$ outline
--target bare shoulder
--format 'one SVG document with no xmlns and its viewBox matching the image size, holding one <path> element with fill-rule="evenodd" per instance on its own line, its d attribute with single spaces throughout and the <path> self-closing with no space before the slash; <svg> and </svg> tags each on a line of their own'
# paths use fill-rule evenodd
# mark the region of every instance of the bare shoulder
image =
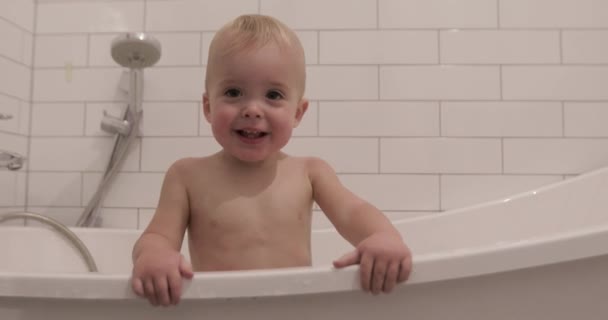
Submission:
<svg viewBox="0 0 608 320">
<path fill-rule="evenodd" d="M 190 157 L 177 160 L 168 168 L 167 174 L 174 174 L 186 177 L 190 176 L 195 173 L 206 168 L 211 161 L 211 157 Z"/>
<path fill-rule="evenodd" d="M 306 157 L 301 161 L 304 161 L 305 165 L 311 179 L 313 179 L 316 177 L 327 175 L 335 175 L 335 171 L 330 165 L 329 163 L 322 159 L 317 157 Z"/>
</svg>

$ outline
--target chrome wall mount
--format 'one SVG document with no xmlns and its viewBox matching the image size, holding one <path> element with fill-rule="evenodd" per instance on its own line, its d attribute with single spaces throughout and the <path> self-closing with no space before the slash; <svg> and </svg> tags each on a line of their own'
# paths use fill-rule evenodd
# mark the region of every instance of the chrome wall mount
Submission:
<svg viewBox="0 0 608 320">
<path fill-rule="evenodd" d="M 12 171 L 21 169 L 24 163 L 26 158 L 20 154 L 3 150 L 0 150 L 0 168 L 6 168 Z"/>
</svg>

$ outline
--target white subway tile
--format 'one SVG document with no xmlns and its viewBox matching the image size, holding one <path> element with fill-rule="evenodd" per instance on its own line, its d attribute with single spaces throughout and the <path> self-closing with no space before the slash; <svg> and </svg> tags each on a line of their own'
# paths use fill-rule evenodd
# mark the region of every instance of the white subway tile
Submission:
<svg viewBox="0 0 608 320">
<path fill-rule="evenodd" d="M 152 219 L 153 216 L 155 212 L 155 209 L 139 209 L 138 229 L 142 230 L 146 228 Z"/>
<path fill-rule="evenodd" d="M 504 139 L 504 173 L 565 174 L 574 174 L 583 173 L 604 166 L 608 161 L 608 139 Z"/>
<path fill-rule="evenodd" d="M 27 180 L 29 173 L 24 170 L 20 170 L 22 171 L 17 172 L 16 187 L 16 203 L 14 204 L 21 206 L 26 206 L 26 202 Z"/>
<path fill-rule="evenodd" d="M 103 203 L 107 207 L 135 208 L 142 207 L 156 207 L 160 193 L 164 173 L 120 173 L 115 178 Z M 91 173 L 84 173 L 84 179 L 83 196 L 85 204 L 89 201 L 96 190 L 101 178 L 101 174 Z"/>
<path fill-rule="evenodd" d="M 104 228 L 123 229 L 137 229 L 138 225 L 138 209 L 112 208 L 102 208 L 99 215 L 98 220 L 99 225 Z"/>
<path fill-rule="evenodd" d="M 450 30 L 441 32 L 441 62 L 452 64 L 527 64 L 560 63 L 560 40 L 558 31 L 541 31 L 489 30 Z"/>
<path fill-rule="evenodd" d="M 28 151 L 28 137 L 11 134 L 7 134 L 0 132 L 0 149 L 5 150 L 11 151 L 28 157 L 27 149 Z M 27 161 L 26 164 L 27 166 Z"/>
<path fill-rule="evenodd" d="M 42 34 L 48 33 L 105 32 L 121 32 L 143 30 L 144 12 L 144 1 L 91 1 L 89 2 L 64 2 L 42 3 L 38 4 L 36 25 L 37 33 Z"/>
<path fill-rule="evenodd" d="M 496 200 L 563 180 L 561 176 L 532 176 L 478 175 L 444 175 L 441 179 L 441 204 L 443 210 L 455 209 L 490 201 Z"/>
<path fill-rule="evenodd" d="M 461 0 L 457 1 L 447 0 L 379 0 L 379 6 L 380 28 L 387 28 L 493 28 L 497 26 L 497 2 L 485 0 Z"/>
<path fill-rule="evenodd" d="M 106 132 L 101 129 L 101 122 L 103 118 L 105 111 L 110 116 L 118 118 L 122 118 L 124 113 L 126 110 L 126 103 L 86 103 L 86 112 L 85 135 L 88 136 L 105 136 L 109 137 L 114 135 Z"/>
<path fill-rule="evenodd" d="M 199 110 L 200 114 L 199 119 L 199 136 L 209 137 L 213 137 L 212 129 L 210 124 L 205 117 L 202 110 L 202 100 L 199 104 Z"/>
<path fill-rule="evenodd" d="M 187 157 L 200 157 L 210 155 L 221 150 L 221 146 L 216 142 L 214 138 L 144 138 L 142 148 L 142 171 L 165 172 L 173 162 L 179 159 Z"/>
<path fill-rule="evenodd" d="M 253 13 L 258 13 L 258 0 L 226 0 L 222 1 L 206 0 L 174 0 L 172 1 L 148 1 L 146 8 L 146 30 L 159 31 L 193 31 L 216 30 L 231 20 L 242 14 Z"/>
<path fill-rule="evenodd" d="M 299 125 L 293 131 L 292 136 L 301 136 L 299 137 L 308 136 L 318 136 L 318 118 L 319 108 L 317 102 L 309 102 L 309 106 Z"/>
<path fill-rule="evenodd" d="M 201 55 L 201 33 L 155 33 L 151 34 L 160 42 L 162 54 L 160 59 L 157 64 L 159 66 L 195 66 L 200 65 Z"/>
<path fill-rule="evenodd" d="M 79 206 L 81 201 L 81 192 L 82 180 L 81 173 L 74 172 L 56 173 L 30 172 L 28 180 L 28 206 Z"/>
<path fill-rule="evenodd" d="M 32 110 L 32 136 L 82 136 L 84 132 L 85 105 L 81 103 L 34 103 Z"/>
<path fill-rule="evenodd" d="M 119 85 L 122 74 L 122 70 L 118 68 L 112 69 L 74 69 L 66 68 L 61 70 L 53 69 L 49 69 L 43 70 L 39 69 L 34 71 L 34 101 L 48 102 L 53 101 L 101 101 L 124 100 L 127 96 L 119 89 Z"/>
<path fill-rule="evenodd" d="M 0 42 L 0 55 L 11 59 L 17 61 L 22 61 L 23 41 L 23 34 L 25 32 L 12 24 L 0 18 L 0 39 L 3 39 Z"/>
<path fill-rule="evenodd" d="M 503 66 L 502 73 L 503 98 L 507 100 L 511 99 L 516 100 L 597 100 L 608 99 L 608 92 L 605 85 L 608 81 L 608 67 L 599 66 Z"/>
<path fill-rule="evenodd" d="M 30 101 L 30 93 L 31 69 L 15 62 L 6 59 L 0 56 L 0 74 L 0 94 L 6 94 L 20 99 L 26 101 Z"/>
<path fill-rule="evenodd" d="M 382 102 L 374 101 L 372 102 L 320 102 L 320 135 L 325 136 L 439 136 L 439 107 L 437 102 Z"/>
<path fill-rule="evenodd" d="M 110 66 L 117 67 L 119 66 L 113 59 L 111 55 L 111 41 L 120 34 L 90 34 L 89 37 L 89 43 L 88 62 L 89 66 Z"/>
<path fill-rule="evenodd" d="M 439 210 L 439 180 L 437 176 L 433 175 L 354 175 L 340 175 L 340 179 L 347 188 L 359 196 L 372 204 L 381 210 Z"/>
<path fill-rule="evenodd" d="M 82 66 L 86 66 L 87 62 L 87 46 L 88 44 L 86 35 L 40 35 L 36 37 L 35 67 L 59 67 L 72 66 L 77 67 Z"/>
<path fill-rule="evenodd" d="M 437 33 L 433 31 L 378 30 L 368 31 L 320 31 L 320 63 L 325 64 L 434 64 L 439 63 Z"/>
<path fill-rule="evenodd" d="M 529 137 L 562 136 L 562 104 L 557 102 L 443 102 L 441 114 L 442 136 L 487 137 Z"/>
<path fill-rule="evenodd" d="M 9 119 L 0 120 L 0 131 L 5 132 L 15 133 L 19 133 L 20 125 L 20 101 L 14 98 L 10 97 L 0 94 L 0 114 L 7 116 L 11 116 L 13 118 Z"/>
<path fill-rule="evenodd" d="M 330 1 L 318 0 L 261 0 L 261 13 L 276 17 L 293 29 L 350 29 L 375 28 L 377 24 L 377 5 L 375 0 L 334 0 Z"/>
<path fill-rule="evenodd" d="M 75 207 L 40 207 L 42 206 L 32 207 L 28 207 L 28 211 L 43 215 L 50 218 L 54 219 L 67 226 L 72 227 L 76 226 L 78 220 L 82 214 L 85 208 Z M 27 226 L 42 226 L 43 223 L 32 219 L 28 219 Z"/>
<path fill-rule="evenodd" d="M 370 100 L 378 98 L 378 68 L 375 66 L 309 66 L 307 69 L 307 88 L 306 97 L 313 100 Z"/>
<path fill-rule="evenodd" d="M 144 82 L 144 100 L 151 100 L 196 101 L 201 101 L 204 90 L 204 85 L 205 73 L 204 68 L 196 67 L 188 68 L 153 68 L 145 71 Z"/>
<path fill-rule="evenodd" d="M 195 102 L 179 103 L 175 102 L 159 103 L 148 102 L 143 104 L 143 115 L 141 127 L 144 136 L 197 136 L 199 123 L 199 104 Z"/>
<path fill-rule="evenodd" d="M 604 64 L 608 63 L 608 30 L 587 30 L 583 31 L 579 30 L 564 30 L 562 34 L 563 58 L 564 63 L 595 64 Z"/>
<path fill-rule="evenodd" d="M 499 68 L 494 66 L 395 66 L 393 67 L 380 67 L 380 98 L 388 100 L 398 99 L 441 100 L 487 100 L 500 98 L 500 89 Z"/>
<path fill-rule="evenodd" d="M 34 0 L 2 0 L 0 3 L 0 17 L 3 17 L 10 21 L 31 32 L 35 31 L 34 30 L 34 23 L 35 5 L 36 5 Z"/>
<path fill-rule="evenodd" d="M 590 0 L 509 0 L 500 2 L 500 26 L 504 28 L 603 28 L 608 27 L 608 2 L 604 1 Z"/>
<path fill-rule="evenodd" d="M 501 172 L 502 159 L 500 139 L 465 139 L 443 138 L 381 138 L 381 173 L 497 173 Z"/>
<path fill-rule="evenodd" d="M 22 49 L 23 47 L 21 58 L 21 62 L 29 67 L 33 65 L 34 43 L 34 35 L 28 32 L 25 32 L 21 35 L 23 35 L 23 44 Z"/>
<path fill-rule="evenodd" d="M 17 191 L 18 193 L 17 184 L 17 172 L 13 172 L 7 171 L 3 168 L 0 172 L 0 190 L 3 190 L 0 193 L 0 206 L 17 206 Z"/>
<path fill-rule="evenodd" d="M 322 158 L 330 164 L 336 172 L 345 173 L 378 173 L 378 139 L 366 138 L 301 138 L 297 137 L 292 139 L 284 149 L 286 153 L 296 156 L 310 156 Z"/>
<path fill-rule="evenodd" d="M 300 31 L 296 33 L 303 47 L 304 51 L 306 64 L 310 65 L 311 64 L 315 64 L 319 63 L 319 49 L 318 40 L 319 42 L 318 32 L 314 31 Z"/>
<path fill-rule="evenodd" d="M 29 164 L 32 170 L 57 171 L 101 171 L 105 170 L 114 146 L 114 139 L 109 137 L 89 138 L 82 137 L 70 138 L 59 138 L 33 137 L 31 140 Z M 139 145 L 138 141 L 134 141 L 130 146 L 127 157 L 121 167 L 121 171 L 134 171 L 139 169 Z"/>
<path fill-rule="evenodd" d="M 608 137 L 608 127 L 607 123 L 608 115 L 608 103 L 604 102 L 600 103 L 587 103 L 567 102 L 564 109 L 565 115 L 565 135 L 568 137 Z"/>
<path fill-rule="evenodd" d="M 19 129 L 18 133 L 22 135 L 29 135 L 30 129 L 30 122 L 31 104 L 28 102 L 19 101 Z"/>
<path fill-rule="evenodd" d="M 203 32 L 202 35 L 202 45 L 201 52 L 202 50 L 201 60 L 201 64 L 203 65 L 207 65 L 208 60 L 209 56 L 209 48 L 212 40 L 215 35 L 215 32 Z"/>
</svg>

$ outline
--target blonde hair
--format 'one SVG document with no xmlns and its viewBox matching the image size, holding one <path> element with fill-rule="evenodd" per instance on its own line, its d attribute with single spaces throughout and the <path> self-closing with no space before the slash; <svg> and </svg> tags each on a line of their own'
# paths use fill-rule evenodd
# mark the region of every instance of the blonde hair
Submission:
<svg viewBox="0 0 608 320">
<path fill-rule="evenodd" d="M 215 59 L 231 55 L 237 53 L 249 50 L 255 50 L 263 47 L 269 44 L 275 44 L 282 49 L 292 49 L 297 54 L 299 59 L 298 63 L 304 77 L 302 80 L 301 89 L 303 95 L 305 83 L 305 63 L 303 47 L 294 31 L 280 21 L 272 17 L 258 14 L 249 14 L 240 16 L 223 26 L 215 35 L 210 45 L 205 83 L 206 88 L 209 81 L 210 69 L 213 65 Z"/>
</svg>

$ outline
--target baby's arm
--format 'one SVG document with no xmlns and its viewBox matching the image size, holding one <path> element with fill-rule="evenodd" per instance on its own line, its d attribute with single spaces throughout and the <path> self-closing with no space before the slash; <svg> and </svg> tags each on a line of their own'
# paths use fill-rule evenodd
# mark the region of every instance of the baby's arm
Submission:
<svg viewBox="0 0 608 320">
<path fill-rule="evenodd" d="M 401 236 L 391 223 L 377 208 L 354 194 L 342 185 L 332 168 L 321 159 L 311 158 L 308 166 L 312 183 L 314 199 L 343 237 L 356 247 L 355 251 L 347 254 L 334 262 L 335 267 L 340 268 L 359 263 L 361 272 L 361 284 L 364 290 L 376 294 L 382 291 L 389 293 L 397 283 L 406 281 L 411 270 L 411 254 L 409 249 L 402 240 Z"/>
<path fill-rule="evenodd" d="M 188 195 L 183 180 L 183 162 L 178 161 L 171 166 L 165 176 L 157 209 L 151 222 L 136 243 L 133 250 L 133 264 L 132 287 L 136 294 L 149 300 L 151 304 L 167 306 L 178 303 L 181 295 L 182 277 L 193 278 L 192 268 L 180 253 L 180 249 L 189 217 Z"/>
</svg>

